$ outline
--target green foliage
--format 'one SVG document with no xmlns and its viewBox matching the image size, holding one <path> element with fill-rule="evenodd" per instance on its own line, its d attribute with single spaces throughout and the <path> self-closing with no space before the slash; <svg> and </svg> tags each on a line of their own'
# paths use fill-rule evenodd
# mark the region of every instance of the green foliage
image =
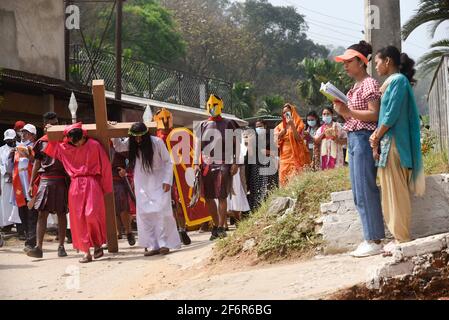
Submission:
<svg viewBox="0 0 449 320">
<path fill-rule="evenodd" d="M 302 15 L 292 6 L 275 6 L 266 0 L 248 0 L 243 2 L 212 0 L 162 0 L 162 4 L 171 11 L 186 44 L 186 56 L 177 64 L 180 68 L 189 70 L 194 73 L 204 74 L 234 82 L 251 82 L 253 86 L 252 94 L 257 98 L 255 103 L 249 104 L 238 99 L 234 104 L 240 114 L 246 114 L 247 106 L 255 113 L 254 104 L 260 105 L 264 96 L 278 94 L 293 103 L 297 102 L 295 83 L 301 76 L 297 64 L 306 57 L 326 57 L 328 53 L 327 49 L 312 42 L 306 35 L 307 26 Z"/>
<path fill-rule="evenodd" d="M 418 64 L 420 74 L 434 73 L 441 61 L 441 58 L 446 55 L 449 55 L 449 39 L 444 39 L 431 44 L 431 50 L 425 54 L 419 59 Z"/>
<path fill-rule="evenodd" d="M 439 25 L 445 21 L 449 19 L 449 0 L 421 0 L 417 11 L 415 15 L 408 20 L 403 27 L 402 34 L 404 41 L 408 38 L 412 32 L 420 26 L 429 22 L 432 22 L 432 26 L 430 30 L 431 36 L 433 37 Z"/>
<path fill-rule="evenodd" d="M 285 102 L 284 98 L 282 96 L 278 95 L 272 95 L 270 96 L 265 96 L 262 100 L 260 108 L 257 110 L 256 115 L 259 116 L 280 116 L 282 112 L 282 107 L 284 106 Z"/>
<path fill-rule="evenodd" d="M 235 115 L 241 118 L 247 118 L 251 116 L 255 107 L 256 97 L 254 91 L 254 87 L 251 83 L 247 82 L 239 82 L 235 83 L 232 91 L 232 95 L 233 106 L 232 108 Z"/>
<path fill-rule="evenodd" d="M 404 41 L 408 38 L 413 31 L 422 25 L 431 22 L 430 32 L 430 36 L 434 37 L 437 29 L 442 23 L 449 20 L 449 0 L 421 0 L 416 14 L 407 21 L 403 27 L 402 34 Z M 421 74 L 433 73 L 438 65 L 443 55 L 449 54 L 449 39 L 444 39 L 431 44 L 431 50 L 421 57 L 418 63 L 419 70 Z"/>
<path fill-rule="evenodd" d="M 161 5 L 158 0 L 127 0 L 123 6 L 123 16 L 122 41 L 123 51 L 126 56 L 137 58 L 146 62 L 163 63 L 170 63 L 182 57 L 185 53 L 185 44 L 169 11 Z M 115 28 L 116 14 L 112 10 L 113 6 L 109 3 L 98 3 L 97 2 L 80 4 L 81 10 L 81 14 L 83 18 L 82 31 L 89 48 L 113 52 L 115 47 Z M 82 43 L 82 39 L 79 32 L 75 32 L 72 36 L 75 43 Z M 103 32 L 105 32 L 105 37 L 102 43 Z"/>
<path fill-rule="evenodd" d="M 309 109 L 319 110 L 328 100 L 319 92 L 322 81 L 325 83 L 330 81 L 338 88 L 342 91 L 345 92 L 349 90 L 352 84 L 352 80 L 349 78 L 344 70 L 343 65 L 327 59 L 319 59 L 305 58 L 300 64 L 300 68 L 305 75 L 305 79 L 298 82 L 298 91 L 299 95 L 306 103 L 309 107 Z"/>
<path fill-rule="evenodd" d="M 329 202 L 331 193 L 350 189 L 349 173 L 347 168 L 340 169 L 317 172 L 305 172 L 294 179 L 284 188 L 274 190 L 258 211 L 254 213 L 246 220 L 242 222 L 231 236 L 219 242 L 217 247 L 220 258 L 242 254 L 242 250 L 245 242 L 250 239 L 255 240 L 255 246 L 247 253 L 256 255 L 259 260 L 276 261 L 287 257 L 307 255 L 312 250 L 321 244 L 321 239 L 315 230 L 315 221 L 320 215 L 320 203 Z M 270 213 L 268 209 L 271 202 L 274 198 L 279 196 L 297 199 L 297 205 L 293 213 L 281 219 Z"/>
<path fill-rule="evenodd" d="M 428 129 L 423 128 L 425 129 L 422 129 L 421 139 L 422 151 L 423 155 L 430 154 L 428 153 L 434 152 L 436 144 L 436 137 L 434 133 Z"/>
</svg>

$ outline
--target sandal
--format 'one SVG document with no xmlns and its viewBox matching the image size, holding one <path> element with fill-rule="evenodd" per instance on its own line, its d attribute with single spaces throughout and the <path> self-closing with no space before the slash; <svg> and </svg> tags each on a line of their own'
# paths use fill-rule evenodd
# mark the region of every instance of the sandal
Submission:
<svg viewBox="0 0 449 320">
<path fill-rule="evenodd" d="M 92 256 L 84 256 L 83 258 L 79 260 L 79 263 L 87 263 L 92 262 Z"/>
<path fill-rule="evenodd" d="M 148 251 L 146 250 L 144 254 L 144 256 L 152 256 L 156 255 L 160 253 L 159 250 L 154 250 Z"/>
<path fill-rule="evenodd" d="M 163 247 L 159 249 L 159 253 L 162 255 L 165 255 L 169 253 L 170 251 L 170 249 L 165 247 Z"/>
<path fill-rule="evenodd" d="M 104 253 L 104 252 L 103 248 L 98 248 L 94 250 L 94 259 L 98 259 L 102 257 L 103 257 Z"/>
</svg>

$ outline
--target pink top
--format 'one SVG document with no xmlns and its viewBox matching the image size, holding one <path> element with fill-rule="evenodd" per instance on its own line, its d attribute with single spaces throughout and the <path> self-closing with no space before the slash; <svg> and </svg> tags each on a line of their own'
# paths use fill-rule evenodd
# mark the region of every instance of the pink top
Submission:
<svg viewBox="0 0 449 320">
<path fill-rule="evenodd" d="M 367 77 L 358 87 L 354 86 L 348 93 L 347 96 L 349 100 L 348 107 L 352 110 L 368 110 L 368 103 L 371 101 L 380 100 L 381 96 L 379 83 L 375 79 L 371 77 Z M 345 130 L 350 132 L 362 130 L 368 130 L 372 131 L 376 130 L 377 126 L 377 122 L 366 122 L 358 120 L 353 118 L 348 118 L 344 126 Z"/>
<path fill-rule="evenodd" d="M 72 178 L 91 176 L 100 178 L 100 183 L 104 194 L 112 192 L 112 167 L 108 156 L 102 145 L 97 141 L 95 139 L 89 138 L 84 145 L 78 147 L 62 142 L 50 142 L 44 152 L 51 157 L 62 162 L 67 173 Z"/>
</svg>

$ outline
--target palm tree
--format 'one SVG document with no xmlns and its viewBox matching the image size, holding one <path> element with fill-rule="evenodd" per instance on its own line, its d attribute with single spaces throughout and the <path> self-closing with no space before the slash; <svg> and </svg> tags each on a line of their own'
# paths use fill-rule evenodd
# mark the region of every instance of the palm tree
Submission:
<svg viewBox="0 0 449 320">
<path fill-rule="evenodd" d="M 252 84 L 247 82 L 238 82 L 234 84 L 232 91 L 232 113 L 241 118 L 246 118 L 252 115 L 255 103 L 256 97 L 254 93 L 254 88 Z"/>
<path fill-rule="evenodd" d="M 419 7 L 416 13 L 404 26 L 402 32 L 403 39 L 406 40 L 414 30 L 425 23 L 432 22 L 430 32 L 431 37 L 434 37 L 437 28 L 444 22 L 449 20 L 449 0 L 421 0 Z M 449 53 L 449 39 L 445 39 L 434 43 L 430 46 L 431 50 L 418 60 L 418 65 L 422 73 L 434 71 L 439 63 L 442 56 Z"/>
<path fill-rule="evenodd" d="M 306 58 L 300 63 L 299 68 L 304 75 L 304 79 L 298 82 L 298 92 L 300 96 L 305 102 L 308 105 L 315 109 L 323 105 L 326 101 L 326 99 L 320 92 L 321 83 L 332 82 L 337 87 L 344 92 L 350 88 L 351 84 L 351 80 L 344 71 L 343 65 L 327 59 L 320 59 Z"/>
<path fill-rule="evenodd" d="M 261 105 L 259 109 L 256 113 L 256 116 L 278 116 L 281 114 L 282 108 L 285 103 L 285 101 L 283 97 L 279 95 L 270 95 L 272 96 L 267 96 L 262 99 Z"/>
<path fill-rule="evenodd" d="M 418 64 L 420 73 L 425 74 L 434 72 L 440 63 L 442 56 L 449 55 L 449 39 L 444 39 L 431 44 L 431 50 L 424 55 L 418 60 Z"/>
</svg>

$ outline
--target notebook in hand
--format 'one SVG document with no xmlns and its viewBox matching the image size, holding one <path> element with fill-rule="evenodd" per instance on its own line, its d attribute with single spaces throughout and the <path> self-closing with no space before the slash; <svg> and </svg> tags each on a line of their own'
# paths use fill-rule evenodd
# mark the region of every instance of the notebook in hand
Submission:
<svg viewBox="0 0 449 320">
<path fill-rule="evenodd" d="M 348 104 L 348 100 L 345 94 L 343 93 L 337 88 L 332 84 L 329 82 L 325 84 L 323 82 L 321 85 L 320 92 L 325 96 L 331 101 L 333 102 L 337 100 L 342 102 L 346 104 Z"/>
</svg>

